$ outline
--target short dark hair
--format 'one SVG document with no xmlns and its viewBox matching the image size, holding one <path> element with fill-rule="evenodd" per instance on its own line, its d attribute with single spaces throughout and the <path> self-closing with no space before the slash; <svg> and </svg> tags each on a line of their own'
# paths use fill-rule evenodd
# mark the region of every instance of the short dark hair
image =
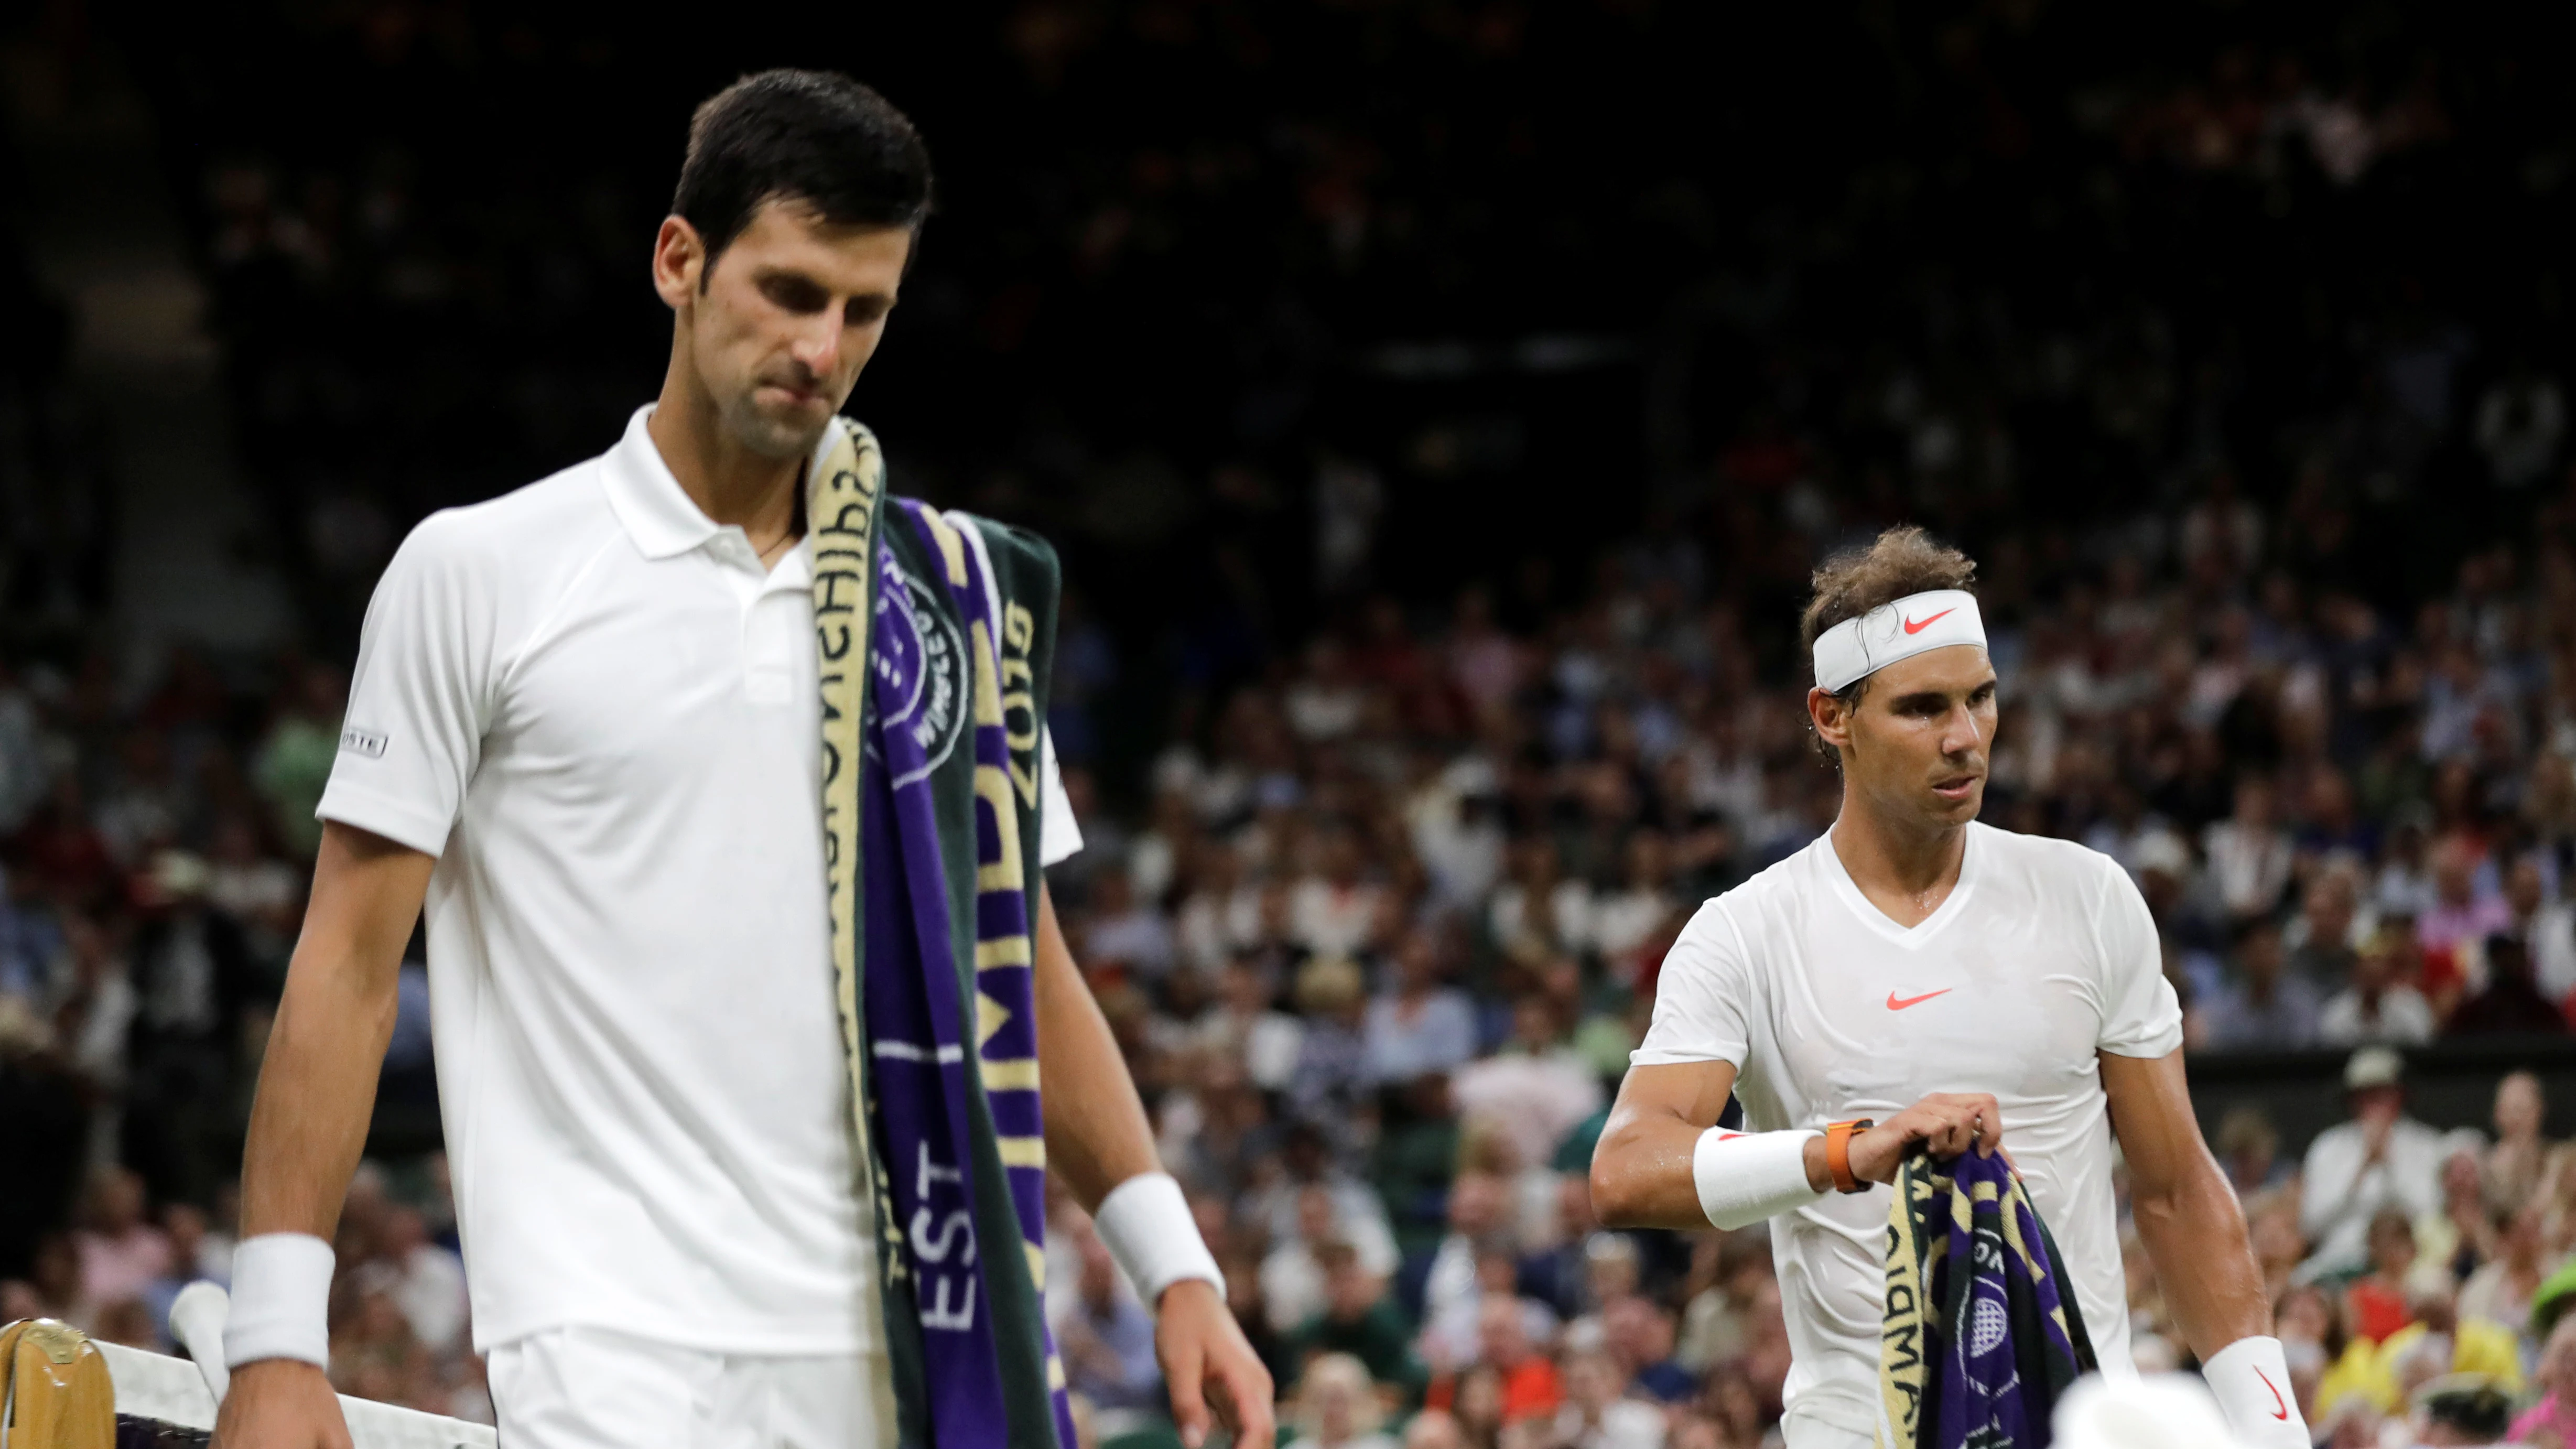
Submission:
<svg viewBox="0 0 2576 1449">
<path fill-rule="evenodd" d="M 932 208 L 933 178 L 927 150 L 911 121 L 874 89 L 838 73 L 775 68 L 743 77 L 702 103 L 695 112 L 671 211 L 697 229 L 707 249 L 707 267 L 747 227 L 763 203 L 791 200 L 811 207 L 830 224 L 917 229 Z"/>
</svg>

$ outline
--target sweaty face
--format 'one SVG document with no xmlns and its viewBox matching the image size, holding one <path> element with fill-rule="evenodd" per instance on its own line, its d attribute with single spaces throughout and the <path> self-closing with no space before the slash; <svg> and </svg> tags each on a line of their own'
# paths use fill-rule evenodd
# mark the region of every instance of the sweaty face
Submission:
<svg viewBox="0 0 2576 1449">
<path fill-rule="evenodd" d="M 775 201 L 761 205 L 750 224 L 708 265 L 703 259 L 663 272 L 665 298 L 687 311 L 690 359 L 729 436 L 752 453 L 773 458 L 800 457 L 813 447 L 880 342 L 913 241 L 910 230 L 830 224 L 801 202 Z"/>
<path fill-rule="evenodd" d="M 1841 712 L 1843 766 L 1848 783 L 1884 810 L 1917 818 L 1928 826 L 1956 826 L 1975 818 L 1980 811 L 1997 720 L 1996 675 L 1983 647 L 1959 644 L 1898 661 L 1868 677 L 1856 702 Z"/>
</svg>

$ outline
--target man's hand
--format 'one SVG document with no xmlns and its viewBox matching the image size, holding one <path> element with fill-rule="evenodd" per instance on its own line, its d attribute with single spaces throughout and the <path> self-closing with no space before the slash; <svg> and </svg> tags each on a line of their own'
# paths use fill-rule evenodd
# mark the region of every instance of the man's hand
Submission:
<svg viewBox="0 0 2576 1449">
<path fill-rule="evenodd" d="M 1920 1144 L 1935 1158 L 1954 1157 L 1975 1145 L 1982 1156 L 1991 1156 L 2002 1147 L 2002 1115 L 1996 1099 L 1992 1095 L 1936 1093 L 1869 1129 L 1853 1135 L 1847 1147 L 1848 1163 L 1855 1178 L 1866 1182 L 1891 1183 L 1904 1159 Z"/>
<path fill-rule="evenodd" d="M 2398 1110 L 2373 1102 L 2364 1107 L 2358 1118 L 2363 1130 L 2365 1167 L 2384 1162 L 2400 1114 Z"/>
<path fill-rule="evenodd" d="M 246 1364 L 231 1372 L 229 1388 L 212 1438 L 217 1449 L 351 1449 L 352 1442 L 336 1395 L 321 1369 L 295 1359 L 268 1359 Z"/>
<path fill-rule="evenodd" d="M 1170 1392 L 1174 1417 L 1186 1449 L 1197 1449 L 1205 1442 L 1213 1417 L 1230 1431 L 1238 1449 L 1272 1449 L 1275 1434 L 1274 1383 L 1215 1288 L 1203 1281 L 1192 1279 L 1173 1283 L 1161 1296 L 1157 1315 L 1156 1346 Z"/>
</svg>

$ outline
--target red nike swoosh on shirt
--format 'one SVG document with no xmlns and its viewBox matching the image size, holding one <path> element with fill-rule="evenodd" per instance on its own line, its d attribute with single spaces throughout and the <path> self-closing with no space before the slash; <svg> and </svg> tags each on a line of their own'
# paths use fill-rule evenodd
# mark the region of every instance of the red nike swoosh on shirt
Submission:
<svg viewBox="0 0 2576 1449">
<path fill-rule="evenodd" d="M 2276 1410 L 2273 1416 L 2278 1420 L 2285 1421 L 2289 1418 L 2285 1402 L 2277 1387 L 2271 1384 L 2268 1378 L 2258 1366 L 2253 1370 L 2276 1400 Z"/>
<path fill-rule="evenodd" d="M 1886 1003 L 1889 1010 L 1902 1010 L 1947 993 L 1956 988 L 1945 988 L 1933 992 L 1900 1000 L 1891 990 Z"/>
<path fill-rule="evenodd" d="M 1920 620 L 1904 620 L 1902 626 L 1905 633 L 1910 636 L 1919 632 L 1933 623 L 1955 611 L 1955 606 Z"/>
</svg>

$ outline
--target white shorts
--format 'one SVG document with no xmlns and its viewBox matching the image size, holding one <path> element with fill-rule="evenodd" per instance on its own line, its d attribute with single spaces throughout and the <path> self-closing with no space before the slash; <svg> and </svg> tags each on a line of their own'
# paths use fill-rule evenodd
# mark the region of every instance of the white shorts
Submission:
<svg viewBox="0 0 2576 1449">
<path fill-rule="evenodd" d="M 890 1370 L 882 1353 L 815 1356 L 731 1355 L 665 1344 L 595 1327 L 570 1327 L 542 1332 L 495 1347 L 488 1356 L 488 1378 L 502 1441 L 516 1449 L 878 1449 L 879 1400 L 890 1393 Z"/>
</svg>

